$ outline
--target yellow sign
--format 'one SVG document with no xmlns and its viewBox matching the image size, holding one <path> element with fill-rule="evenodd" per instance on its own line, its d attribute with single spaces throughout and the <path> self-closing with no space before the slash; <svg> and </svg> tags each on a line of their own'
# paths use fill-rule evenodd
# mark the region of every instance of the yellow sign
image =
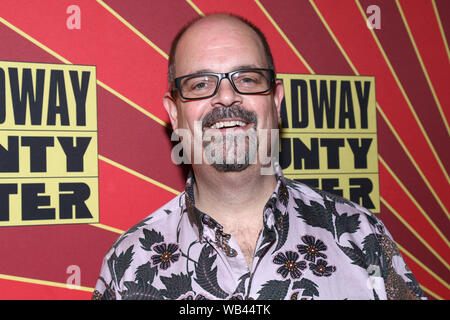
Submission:
<svg viewBox="0 0 450 320">
<path fill-rule="evenodd" d="M 374 77 L 364 76 L 339 76 L 317 75 L 277 74 L 278 78 L 284 82 L 285 98 L 282 105 L 281 119 L 280 164 L 286 177 L 300 181 L 313 187 L 340 195 L 369 209 L 373 212 L 380 212 L 376 115 L 375 82 Z"/>
<path fill-rule="evenodd" d="M 37 225 L 99 222 L 97 116 L 96 71 L 94 66 L 9 62 L 0 61 L 0 226 Z"/>
</svg>

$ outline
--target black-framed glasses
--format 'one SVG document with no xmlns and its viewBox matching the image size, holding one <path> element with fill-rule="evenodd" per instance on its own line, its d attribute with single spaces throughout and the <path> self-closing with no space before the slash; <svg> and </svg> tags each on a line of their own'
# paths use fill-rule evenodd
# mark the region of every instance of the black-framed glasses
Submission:
<svg viewBox="0 0 450 320">
<path fill-rule="evenodd" d="M 199 73 L 187 75 L 176 78 L 172 84 L 171 90 L 178 89 L 182 98 L 186 100 L 193 100 L 209 98 L 215 95 L 218 91 L 222 79 L 227 78 L 236 92 L 240 94 L 263 94 L 268 92 L 272 89 L 275 75 L 273 70 L 269 69 L 255 68 L 248 68 L 246 69 L 241 69 L 226 73 L 214 73 L 210 72 L 204 73 Z"/>
</svg>

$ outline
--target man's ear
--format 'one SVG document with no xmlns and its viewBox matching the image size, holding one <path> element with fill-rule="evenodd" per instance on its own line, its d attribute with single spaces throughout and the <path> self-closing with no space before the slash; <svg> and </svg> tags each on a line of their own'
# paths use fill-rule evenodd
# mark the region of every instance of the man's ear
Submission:
<svg viewBox="0 0 450 320">
<path fill-rule="evenodd" d="M 276 80 L 273 91 L 275 105 L 278 117 L 278 122 L 282 121 L 281 120 L 280 111 L 281 113 L 281 104 L 284 97 L 284 86 L 282 81 L 280 80 Z"/>
<path fill-rule="evenodd" d="M 178 127 L 178 111 L 176 103 L 170 92 L 166 92 L 163 97 L 163 104 L 169 116 L 173 130 L 176 130 Z"/>
</svg>

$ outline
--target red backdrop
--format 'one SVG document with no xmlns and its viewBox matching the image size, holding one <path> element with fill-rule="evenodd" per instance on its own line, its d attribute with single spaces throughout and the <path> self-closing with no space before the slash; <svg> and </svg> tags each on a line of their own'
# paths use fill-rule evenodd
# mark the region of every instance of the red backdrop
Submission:
<svg viewBox="0 0 450 320">
<path fill-rule="evenodd" d="M 162 95 L 166 89 L 167 56 L 172 38 L 180 27 L 200 14 L 215 12 L 230 12 L 246 17 L 262 29 L 272 47 L 277 71 L 281 73 L 353 75 L 373 75 L 376 80 L 377 122 L 381 211 L 379 215 L 393 235 L 405 259 L 430 299 L 449 299 L 449 217 L 450 199 L 448 171 L 450 164 L 449 140 L 450 72 L 450 2 L 446 0 L 339 0 L 258 0 L 221 1 L 201 0 L 184 1 L 130 0 L 48 0 L 44 1 L 2 0 L 0 4 L 0 60 L 69 64 L 96 65 L 97 75 L 100 224 L 0 227 L 0 299 L 87 299 L 91 296 L 104 254 L 119 235 L 184 189 L 184 173 L 170 161 L 171 146 L 167 133 L 168 118 L 162 105 Z M 370 4 L 380 7 L 380 29 L 369 29 L 366 24 Z M 79 29 L 68 28 L 67 20 L 74 16 L 66 9 L 71 5 L 79 6 Z M 69 266 L 77 266 L 80 286 L 71 289 L 67 284 L 73 274 Z"/>
</svg>

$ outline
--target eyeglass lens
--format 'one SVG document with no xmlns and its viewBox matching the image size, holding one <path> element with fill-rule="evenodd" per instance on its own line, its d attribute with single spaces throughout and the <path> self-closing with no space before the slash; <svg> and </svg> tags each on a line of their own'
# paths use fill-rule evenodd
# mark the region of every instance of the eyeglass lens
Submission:
<svg viewBox="0 0 450 320">
<path fill-rule="evenodd" d="M 239 94 L 240 93 L 260 93 L 269 90 L 270 86 L 270 75 L 268 71 L 262 70 L 255 71 L 250 71 L 235 72 L 231 77 L 233 83 Z M 182 95 L 186 98 L 196 98 L 207 97 L 213 95 L 218 85 L 219 79 L 217 75 L 206 74 L 204 75 L 200 75 L 184 78 L 181 82 L 181 87 Z"/>
</svg>

